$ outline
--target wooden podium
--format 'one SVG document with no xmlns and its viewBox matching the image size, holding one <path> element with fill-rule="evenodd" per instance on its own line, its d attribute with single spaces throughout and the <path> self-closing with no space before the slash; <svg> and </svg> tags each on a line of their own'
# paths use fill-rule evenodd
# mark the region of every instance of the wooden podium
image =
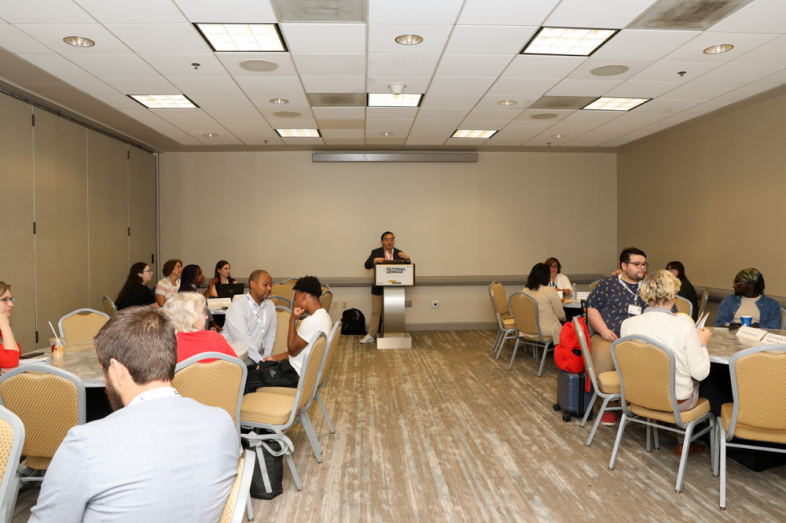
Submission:
<svg viewBox="0 0 786 523">
<path fill-rule="evenodd" d="M 410 335 L 405 332 L 405 288 L 415 286 L 415 264 L 398 264 L 381 262 L 375 266 L 375 285 L 383 287 L 383 321 L 381 334 L 376 339 L 376 349 L 412 349 L 412 341 Z"/>
</svg>

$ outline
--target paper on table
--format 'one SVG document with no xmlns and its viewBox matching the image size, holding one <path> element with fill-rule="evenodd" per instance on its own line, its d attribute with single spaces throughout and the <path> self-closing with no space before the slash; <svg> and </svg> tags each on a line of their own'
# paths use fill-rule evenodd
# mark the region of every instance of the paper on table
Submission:
<svg viewBox="0 0 786 523">
<path fill-rule="evenodd" d="M 37 363 L 47 363 L 51 360 L 51 356 L 42 356 L 33 358 L 25 359 L 20 359 L 18 364 L 21 366 Z"/>
<path fill-rule="evenodd" d="M 696 325 L 696 329 L 697 331 L 701 330 L 704 326 L 707 319 L 709 315 L 708 311 L 700 318 Z"/>
</svg>

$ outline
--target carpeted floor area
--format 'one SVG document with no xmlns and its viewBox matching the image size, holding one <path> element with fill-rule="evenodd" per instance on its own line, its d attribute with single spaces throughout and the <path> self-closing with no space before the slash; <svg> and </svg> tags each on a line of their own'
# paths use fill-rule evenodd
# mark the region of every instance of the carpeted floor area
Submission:
<svg viewBox="0 0 786 523">
<path fill-rule="evenodd" d="M 661 448 L 648 454 L 644 447 L 644 431 L 635 426 L 626 429 L 615 471 L 607 470 L 616 428 L 600 427 L 591 448 L 584 446 L 590 427 L 581 428 L 578 421 L 566 423 L 552 409 L 556 392 L 556 369 L 550 361 L 540 379 L 533 358 L 520 352 L 511 372 L 507 368 L 513 345 L 504 350 L 499 361 L 494 361 L 491 351 L 495 333 L 491 331 L 412 332 L 414 349 L 381 351 L 358 343 L 360 337 L 344 336 L 323 398 L 338 432 L 331 436 L 317 405 L 309 411 L 323 449 L 324 461 L 317 464 L 302 427 L 298 425 L 289 432 L 296 448 L 295 460 L 305 489 L 298 493 L 285 466 L 284 494 L 272 501 L 254 501 L 255 522 L 509 522 L 602 520 L 608 522 L 639 520 L 658 521 L 739 521 L 774 522 L 786 520 L 786 466 L 757 474 L 729 460 L 727 486 L 727 512 L 718 509 L 719 481 L 711 475 L 709 453 L 689 457 L 683 493 L 674 493 L 678 463 L 673 436 L 661 435 Z M 25 522 L 39 490 L 34 486 L 23 487 L 12 521 Z"/>
</svg>

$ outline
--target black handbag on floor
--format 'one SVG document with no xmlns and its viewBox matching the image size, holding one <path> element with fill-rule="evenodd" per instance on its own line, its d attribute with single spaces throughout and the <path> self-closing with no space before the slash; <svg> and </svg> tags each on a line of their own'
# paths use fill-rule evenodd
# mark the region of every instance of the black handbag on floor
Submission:
<svg viewBox="0 0 786 523">
<path fill-rule="evenodd" d="M 366 335 L 367 332 L 365 326 L 365 318 L 363 314 L 360 310 L 352 308 L 344 311 L 342 315 L 342 322 L 341 333 L 349 335 Z"/>
<path fill-rule="evenodd" d="M 271 500 L 283 493 L 283 466 L 284 454 L 282 445 L 279 441 L 271 440 L 262 441 L 258 446 L 250 447 L 244 439 L 243 444 L 244 448 L 251 448 L 255 451 L 257 458 L 254 469 L 250 489 L 250 496 L 255 499 Z"/>
</svg>

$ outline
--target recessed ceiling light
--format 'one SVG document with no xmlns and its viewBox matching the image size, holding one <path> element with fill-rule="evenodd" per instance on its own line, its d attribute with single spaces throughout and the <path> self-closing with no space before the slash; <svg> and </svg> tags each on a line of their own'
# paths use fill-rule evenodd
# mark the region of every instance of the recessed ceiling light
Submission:
<svg viewBox="0 0 786 523">
<path fill-rule="evenodd" d="M 212 133 L 207 133 L 203 134 L 204 137 L 211 138 L 218 137 L 219 135 L 220 134 L 210 132 Z"/>
<path fill-rule="evenodd" d="M 273 112 L 274 116 L 282 118 L 294 118 L 299 116 L 303 113 L 298 112 L 288 111 L 280 111 L 278 112 Z"/>
<path fill-rule="evenodd" d="M 489 138 L 495 134 L 499 130 L 457 130 L 450 138 L 480 138 L 485 139 Z"/>
<path fill-rule="evenodd" d="M 559 134 L 554 134 L 550 136 L 553 138 L 563 138 L 567 136 L 568 135 L 564 134 L 558 133 Z"/>
<path fill-rule="evenodd" d="M 717 45 L 706 48 L 703 52 L 706 54 L 718 54 L 726 52 L 732 50 L 734 46 L 730 44 L 720 44 L 722 45 Z"/>
<path fill-rule="evenodd" d="M 277 24 L 218 24 L 196 23 L 197 28 L 214 51 L 287 51 L 278 28 Z"/>
<path fill-rule="evenodd" d="M 517 102 L 513 100 L 504 100 L 497 102 L 500 105 L 507 106 L 511 106 L 517 104 Z"/>
<path fill-rule="evenodd" d="M 239 63 L 240 67 L 246 70 L 257 72 L 267 72 L 272 71 L 278 68 L 277 64 L 272 62 L 261 60 L 247 60 Z"/>
<path fill-rule="evenodd" d="M 419 107 L 423 94 L 368 94 L 368 98 L 367 103 L 368 107 Z"/>
<path fill-rule="evenodd" d="M 619 30 L 607 29 L 587 29 L 542 27 L 524 48 L 521 54 L 535 54 L 581 56 L 589 56 L 615 34 Z"/>
<path fill-rule="evenodd" d="M 541 120 L 545 120 L 557 118 L 559 116 L 558 114 L 550 113 L 540 113 L 536 114 L 532 114 L 529 119 Z"/>
<path fill-rule="evenodd" d="M 198 106 L 185 96 L 186 95 L 127 95 L 149 109 L 175 109 L 198 108 Z"/>
<path fill-rule="evenodd" d="M 384 132 L 379 134 L 381 135 L 379 136 L 389 137 L 394 135 L 394 133 L 390 132 Z"/>
<path fill-rule="evenodd" d="M 270 103 L 282 105 L 284 104 L 288 104 L 289 102 L 290 101 L 282 98 L 275 98 L 269 100 Z"/>
<path fill-rule="evenodd" d="M 592 69 L 590 72 L 592 75 L 599 76 L 612 76 L 621 74 L 627 72 L 629 69 L 629 67 L 622 65 L 607 65 Z"/>
<path fill-rule="evenodd" d="M 297 137 L 321 137 L 318 129 L 276 129 L 276 132 L 282 137 L 286 137 L 290 138 Z"/>
<path fill-rule="evenodd" d="M 63 39 L 64 42 L 70 45 L 78 47 L 91 47 L 95 45 L 94 41 L 88 38 L 76 36 L 68 36 Z"/>
<path fill-rule="evenodd" d="M 402 45 L 415 45 L 419 44 L 423 42 L 423 38 L 421 36 L 408 34 L 410 35 L 403 35 L 399 36 L 394 40 L 398 43 Z"/>
<path fill-rule="evenodd" d="M 626 111 L 628 111 L 652 99 L 611 98 L 605 97 L 601 97 L 583 108 L 583 109 L 588 110 Z"/>
</svg>

